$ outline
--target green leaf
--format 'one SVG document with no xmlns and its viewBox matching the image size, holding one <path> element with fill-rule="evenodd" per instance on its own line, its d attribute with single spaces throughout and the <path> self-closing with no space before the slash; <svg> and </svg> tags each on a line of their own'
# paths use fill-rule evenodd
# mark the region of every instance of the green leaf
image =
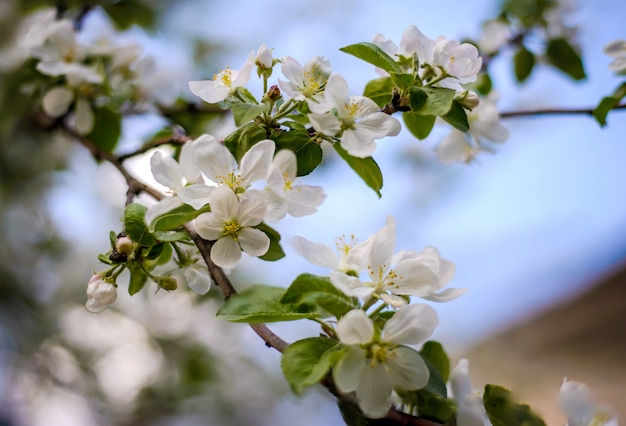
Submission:
<svg viewBox="0 0 626 426">
<path fill-rule="evenodd" d="M 436 341 L 426 341 L 420 351 L 421 356 L 428 360 L 439 373 L 444 384 L 448 381 L 450 370 L 450 362 L 448 356 L 440 343 Z"/>
<path fill-rule="evenodd" d="M 426 357 L 422 356 L 429 370 L 429 379 L 427 385 L 423 389 L 434 394 L 439 396 L 443 398 L 447 398 L 447 390 L 446 383 L 443 379 L 441 374 L 435 365 L 432 363 Z"/>
<path fill-rule="evenodd" d="M 452 408 L 453 402 L 437 394 L 422 389 L 415 391 L 406 391 L 397 389 L 399 396 L 408 404 L 417 408 L 420 417 L 443 425 L 454 424 L 448 422 L 455 417 L 455 410 Z"/>
<path fill-rule="evenodd" d="M 109 265 L 113 265 L 113 262 L 110 260 L 108 255 L 102 254 L 98 254 L 97 259 L 102 262 Z"/>
<path fill-rule="evenodd" d="M 436 120 L 436 116 L 432 115 L 422 115 L 416 114 L 411 111 L 407 111 L 402 114 L 404 122 L 408 130 L 417 138 L 421 140 L 425 139 L 429 135 L 433 128 Z"/>
<path fill-rule="evenodd" d="M 160 231 L 162 232 L 174 230 L 182 226 L 195 218 L 202 213 L 210 211 L 209 205 L 198 210 L 187 204 L 184 204 L 164 214 L 153 219 L 149 225 L 149 230 L 153 232 Z"/>
<path fill-rule="evenodd" d="M 136 24 L 144 28 L 153 28 L 156 21 L 156 15 L 153 9 L 142 1 L 136 0 L 124 0 L 126 1 L 108 2 L 103 2 L 102 6 L 109 15 L 118 28 L 123 30 L 127 29 L 134 24 Z"/>
<path fill-rule="evenodd" d="M 258 257 L 261 259 L 267 261 L 275 261 L 285 257 L 285 253 L 279 243 L 281 238 L 280 234 L 270 226 L 264 223 L 262 223 L 254 227 L 254 228 L 258 229 L 265 233 L 270 239 L 270 245 L 268 251 L 263 255 Z"/>
<path fill-rule="evenodd" d="M 603 128 L 607 123 L 606 118 L 610 110 L 617 106 L 624 97 L 626 97 L 626 82 L 620 85 L 614 92 L 611 96 L 605 97 L 601 100 L 599 104 L 594 108 L 593 113 L 594 117 Z"/>
<path fill-rule="evenodd" d="M 401 73 L 402 71 L 401 67 L 386 53 L 379 47 L 372 43 L 366 42 L 361 42 L 338 49 L 344 52 L 352 55 L 360 59 L 384 70 L 390 72 Z"/>
<path fill-rule="evenodd" d="M 264 128 L 253 122 L 251 122 L 239 128 L 225 138 L 224 143 L 231 153 L 234 155 L 239 163 L 244 154 L 253 146 L 257 143 L 267 138 L 266 132 Z"/>
<path fill-rule="evenodd" d="M 511 393 L 508 389 L 495 385 L 487 384 L 483 396 L 483 402 L 489 418 L 494 426 L 545 426 L 544 421 L 532 411 L 528 405 L 523 404 L 519 404 L 513 401 Z"/>
<path fill-rule="evenodd" d="M 249 287 L 228 299 L 217 312 L 217 316 L 222 319 L 233 322 L 255 323 L 289 321 L 304 319 L 317 318 L 323 316 L 323 312 L 316 312 L 310 309 L 309 306 L 298 306 L 291 304 L 285 304 L 278 302 L 286 290 L 281 287 L 276 287 L 258 284 Z"/>
<path fill-rule="evenodd" d="M 244 103 L 232 105 L 231 109 L 235 123 L 238 127 L 243 125 L 247 123 L 255 118 L 261 114 L 269 111 L 269 107 L 265 105 L 252 104 Z"/>
<path fill-rule="evenodd" d="M 458 103 L 454 100 L 451 110 L 446 114 L 440 117 L 444 120 L 460 131 L 465 132 L 469 131 L 469 123 L 467 118 L 467 114 L 464 108 Z"/>
<path fill-rule="evenodd" d="M 129 265 L 130 277 L 128 291 L 131 296 L 139 292 L 144 286 L 147 281 L 148 276 L 141 266 L 140 267 L 139 261 L 132 261 Z"/>
<path fill-rule="evenodd" d="M 395 86 L 399 88 L 400 92 L 404 92 L 413 86 L 415 82 L 415 76 L 411 74 L 406 74 L 390 73 L 390 77 L 392 80 Z"/>
<path fill-rule="evenodd" d="M 324 378 L 330 369 L 339 359 L 343 350 L 343 346 L 333 339 L 322 337 L 314 337 L 296 341 L 289 345 L 283 353 L 281 361 L 281 367 L 283 374 L 293 391 L 297 394 L 301 394 L 305 387 L 317 384 Z"/>
<path fill-rule="evenodd" d="M 456 92 L 453 89 L 424 87 L 412 87 L 410 90 L 410 104 L 412 112 L 422 115 L 427 115 L 442 116 L 448 113 L 452 109 L 454 98 Z"/>
<path fill-rule="evenodd" d="M 153 235 L 158 241 L 165 242 L 174 242 L 184 240 L 189 238 L 186 232 L 180 231 L 155 231 Z"/>
<path fill-rule="evenodd" d="M 535 64 L 535 55 L 523 46 L 522 46 L 516 53 L 514 57 L 514 68 L 515 74 L 517 81 L 521 83 L 525 81 L 530 75 L 532 71 Z"/>
<path fill-rule="evenodd" d="M 390 102 L 391 102 L 394 87 L 394 83 L 390 77 L 383 77 L 381 78 L 375 79 L 368 82 L 365 87 L 363 95 L 371 99 L 381 108 L 382 108 Z"/>
<path fill-rule="evenodd" d="M 121 133 L 121 114 L 107 107 L 94 108 L 94 126 L 90 133 L 86 135 L 86 138 L 93 142 L 99 148 L 109 153 L 113 151 L 117 144 Z"/>
<path fill-rule="evenodd" d="M 345 422 L 346 426 L 370 426 L 371 424 L 366 418 L 362 412 L 357 406 L 342 399 L 339 399 L 337 404 L 342 416 L 343 421 Z"/>
<path fill-rule="evenodd" d="M 583 66 L 582 60 L 579 54 L 567 40 L 563 38 L 550 39 L 546 49 L 546 54 L 550 62 L 557 68 L 571 77 L 576 80 L 582 80 L 586 78 L 586 75 Z"/>
<path fill-rule="evenodd" d="M 127 234 L 132 241 L 138 243 L 143 246 L 149 247 L 156 244 L 156 240 L 149 231 L 145 221 L 145 213 L 147 209 L 145 206 L 135 203 L 131 203 L 126 206 L 124 213 L 124 227 Z"/>
<path fill-rule="evenodd" d="M 280 303 L 286 303 L 299 304 L 303 303 L 316 305 L 333 316 L 339 318 L 357 307 L 352 298 L 346 295 L 335 287 L 330 281 L 328 277 L 324 277 L 311 274 L 303 273 L 294 280 L 280 299 Z"/>
<path fill-rule="evenodd" d="M 290 149 L 296 154 L 297 162 L 297 175 L 302 176 L 310 174 L 323 160 L 323 151 L 320 145 L 312 140 L 306 131 L 291 130 L 286 132 L 280 133 L 274 140 L 276 144 L 276 152 L 282 149 Z"/>
<path fill-rule="evenodd" d="M 380 190 L 383 185 L 383 177 L 380 168 L 372 157 L 362 158 L 354 157 L 350 155 L 341 147 L 339 143 L 332 144 L 338 153 L 367 185 L 375 191 L 379 198 L 382 196 Z"/>
</svg>

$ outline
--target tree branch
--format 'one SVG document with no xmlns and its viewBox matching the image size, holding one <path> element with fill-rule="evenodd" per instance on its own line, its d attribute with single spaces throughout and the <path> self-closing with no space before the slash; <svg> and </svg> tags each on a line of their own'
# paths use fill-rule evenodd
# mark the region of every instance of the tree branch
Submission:
<svg viewBox="0 0 626 426">
<path fill-rule="evenodd" d="M 514 111 L 500 112 L 500 118 L 510 118 L 528 116 L 553 115 L 575 115 L 579 114 L 588 115 L 593 115 L 594 108 L 574 108 L 570 109 L 566 108 L 547 108 L 541 109 Z M 615 105 L 611 110 L 619 110 L 626 109 L 626 104 Z"/>
<path fill-rule="evenodd" d="M 164 145 L 183 145 L 192 139 L 191 137 L 182 135 L 173 135 L 171 136 L 156 140 L 144 145 L 136 150 L 125 154 L 118 155 L 117 158 L 119 161 L 123 161 L 127 159 L 144 153 L 154 148 Z"/>
</svg>

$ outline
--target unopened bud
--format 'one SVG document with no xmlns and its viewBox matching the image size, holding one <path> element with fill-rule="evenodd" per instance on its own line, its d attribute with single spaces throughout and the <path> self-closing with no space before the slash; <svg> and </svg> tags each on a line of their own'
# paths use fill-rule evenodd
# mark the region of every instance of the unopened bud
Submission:
<svg viewBox="0 0 626 426">
<path fill-rule="evenodd" d="M 160 288 L 161 288 L 167 291 L 172 291 L 177 289 L 178 285 L 176 279 L 175 279 L 171 277 L 160 277 L 157 282 Z"/>
<path fill-rule="evenodd" d="M 100 274 L 94 274 L 88 282 L 87 291 L 86 291 L 88 299 L 85 306 L 88 311 L 93 312 L 99 312 L 103 310 L 111 304 L 114 303 L 117 297 L 117 290 L 114 284 L 104 280 Z"/>
<path fill-rule="evenodd" d="M 278 86 L 276 85 L 272 85 L 274 86 L 271 86 L 267 93 L 267 98 L 268 98 L 273 101 L 275 101 L 281 97 L 282 95 L 280 90 Z"/>
<path fill-rule="evenodd" d="M 466 91 L 461 93 L 457 93 L 454 98 L 454 100 L 461 104 L 464 107 L 470 110 L 478 106 L 480 102 L 480 98 L 475 92 L 471 91 Z"/>
<path fill-rule="evenodd" d="M 118 237 L 115 248 L 117 252 L 127 254 L 125 255 L 131 254 L 134 250 L 134 246 L 132 240 L 127 236 Z"/>
<path fill-rule="evenodd" d="M 267 48 L 266 44 L 262 44 L 258 50 L 255 59 L 255 64 L 260 68 L 267 69 L 271 69 L 273 66 L 273 61 L 272 54 L 271 50 Z"/>
</svg>

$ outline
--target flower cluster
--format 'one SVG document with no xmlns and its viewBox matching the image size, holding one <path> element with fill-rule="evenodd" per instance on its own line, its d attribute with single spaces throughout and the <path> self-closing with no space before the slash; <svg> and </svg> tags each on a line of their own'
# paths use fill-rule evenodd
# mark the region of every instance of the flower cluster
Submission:
<svg viewBox="0 0 626 426">
<path fill-rule="evenodd" d="M 614 58 L 613 62 L 609 65 L 609 69 L 621 75 L 626 75 L 626 40 L 616 40 L 604 46 L 604 52 L 608 55 Z"/>
</svg>

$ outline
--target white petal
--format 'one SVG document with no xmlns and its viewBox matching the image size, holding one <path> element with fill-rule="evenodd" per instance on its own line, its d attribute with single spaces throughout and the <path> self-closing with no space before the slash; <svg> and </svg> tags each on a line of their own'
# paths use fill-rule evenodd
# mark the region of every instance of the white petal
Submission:
<svg viewBox="0 0 626 426">
<path fill-rule="evenodd" d="M 216 183 L 221 184 L 223 179 L 229 176 L 229 174 L 234 172 L 235 159 L 228 149 L 223 145 L 219 143 L 215 143 L 203 148 L 203 152 L 200 157 L 197 165 L 204 174 L 211 180 Z"/>
<path fill-rule="evenodd" d="M 189 88 L 192 93 L 208 103 L 217 103 L 223 101 L 228 95 L 231 89 L 222 85 L 213 80 L 205 80 L 203 81 L 189 81 Z"/>
<path fill-rule="evenodd" d="M 375 289 L 373 286 L 364 284 L 358 277 L 354 277 L 340 271 L 331 271 L 330 276 L 331 283 L 336 287 L 347 295 L 357 297 L 362 300 L 369 298 L 373 293 Z"/>
<path fill-rule="evenodd" d="M 197 233 L 203 238 L 211 241 L 215 240 L 219 238 L 223 235 L 224 231 L 224 223 L 223 219 L 212 212 L 200 214 L 195 220 L 194 223 L 194 227 Z"/>
<path fill-rule="evenodd" d="M 326 197 L 324 193 L 323 188 L 315 186 L 297 185 L 292 191 L 288 191 L 286 195 L 288 202 L 288 211 L 291 216 L 300 217 L 313 214 L 317 211 L 317 207 L 323 202 Z"/>
<path fill-rule="evenodd" d="M 203 184 L 195 184 L 186 186 L 178 190 L 177 193 L 181 200 L 185 203 L 192 206 L 195 209 L 199 209 L 201 208 L 210 202 L 210 196 L 212 192 L 216 187 Z"/>
<path fill-rule="evenodd" d="M 211 247 L 210 256 L 211 260 L 217 265 L 223 268 L 234 268 L 240 260 L 242 256 L 241 250 L 239 245 L 232 237 L 222 237 L 214 243 L 215 244 Z"/>
<path fill-rule="evenodd" d="M 405 390 L 414 390 L 423 388 L 428 383 L 429 377 L 429 369 L 421 356 L 417 351 L 405 346 L 399 346 L 393 350 L 393 355 L 386 360 L 386 363 L 389 368 L 393 378 L 393 386 Z"/>
<path fill-rule="evenodd" d="M 282 173 L 292 179 L 297 176 L 297 160 L 296 156 L 294 152 L 288 149 L 282 149 L 275 154 L 274 160 L 274 164 L 276 164 Z"/>
<path fill-rule="evenodd" d="M 342 134 L 340 142 L 342 148 L 344 148 L 347 153 L 354 157 L 361 158 L 366 158 L 372 155 L 376 148 L 376 144 L 373 138 L 363 134 L 354 129 L 346 129 Z"/>
<path fill-rule="evenodd" d="M 437 276 L 426 266 L 418 260 L 410 259 L 399 263 L 394 269 L 395 273 L 397 277 L 393 279 L 387 279 L 385 289 L 395 294 L 405 295 L 409 295 L 417 297 L 424 297 L 432 295 L 439 290 L 439 281 Z"/>
<path fill-rule="evenodd" d="M 472 392 L 472 387 L 469 375 L 469 363 L 467 359 L 463 358 L 459 360 L 457 366 L 452 371 L 450 375 L 450 383 L 453 396 L 456 402 L 460 405 Z"/>
<path fill-rule="evenodd" d="M 394 136 L 398 135 L 402 127 L 398 120 L 382 112 L 377 112 L 370 114 L 364 119 L 358 122 L 356 126 L 359 130 L 359 134 L 366 134 L 370 137 L 377 139 L 387 136 Z"/>
<path fill-rule="evenodd" d="M 237 216 L 239 211 L 239 200 L 230 187 L 223 185 L 225 186 L 218 186 L 211 192 L 210 197 L 211 212 L 226 221 L 234 220 Z"/>
<path fill-rule="evenodd" d="M 171 157 L 162 155 L 161 151 L 155 151 L 150 160 L 151 170 L 156 181 L 167 187 L 176 190 L 183 187 L 183 177 L 178 163 Z"/>
<path fill-rule="evenodd" d="M 89 134 L 93 128 L 95 119 L 93 111 L 90 102 L 86 99 L 81 97 L 77 99 L 75 110 L 76 116 L 76 120 L 75 125 L 77 133 L 84 135 Z"/>
<path fill-rule="evenodd" d="M 618 57 L 626 55 L 626 40 L 616 40 L 604 46 L 604 53 L 613 57 Z"/>
<path fill-rule="evenodd" d="M 467 292 L 467 288 L 448 288 L 437 293 L 426 296 L 423 296 L 423 298 L 430 301 L 442 303 L 450 301 L 455 299 L 461 296 Z"/>
<path fill-rule="evenodd" d="M 207 293 L 210 289 L 212 281 L 208 271 L 207 267 L 199 264 L 194 264 L 186 267 L 184 273 L 185 278 L 190 289 L 198 294 L 203 295 Z"/>
<path fill-rule="evenodd" d="M 356 390 L 356 394 L 359 405 L 362 410 L 367 417 L 376 418 L 385 417 L 391 405 L 392 378 L 390 373 L 386 370 L 385 366 L 377 362 L 373 362 L 364 369 L 360 383 Z"/>
<path fill-rule="evenodd" d="M 363 376 L 363 373 L 367 367 L 367 363 L 365 350 L 355 345 L 351 345 L 347 350 L 335 366 L 332 371 L 334 381 L 338 389 L 345 393 L 351 392 L 355 390 Z"/>
<path fill-rule="evenodd" d="M 74 92 L 65 87 L 56 87 L 49 90 L 44 96 L 42 103 L 43 111 L 49 116 L 54 118 L 59 117 L 66 113 L 74 98 Z"/>
<path fill-rule="evenodd" d="M 325 114 L 310 113 L 307 117 L 315 130 L 324 134 L 328 136 L 335 136 L 340 131 L 341 127 L 341 122 L 333 115 L 329 113 Z"/>
<path fill-rule="evenodd" d="M 416 345 L 424 341 L 431 336 L 438 323 L 438 318 L 434 309 L 428 305 L 422 304 L 413 304 L 402 307 L 398 310 L 391 319 L 387 321 L 383 329 L 383 339 L 390 343 L 410 345 Z"/>
<path fill-rule="evenodd" d="M 334 250 L 329 246 L 319 243 L 313 242 L 299 236 L 295 236 L 293 239 L 293 246 L 298 253 L 314 265 L 331 269 L 336 269 L 339 264 L 339 260 Z"/>
<path fill-rule="evenodd" d="M 254 197 L 256 198 L 248 198 L 243 200 L 239 203 L 237 216 L 236 216 L 238 223 L 242 226 L 255 226 L 261 223 L 265 215 L 266 209 L 265 203 L 262 199 Z"/>
<path fill-rule="evenodd" d="M 372 321 L 362 309 L 354 309 L 349 312 L 338 321 L 337 328 L 337 333 L 340 341 L 345 344 L 366 344 L 371 342 L 374 335 L 374 325 Z"/>
<path fill-rule="evenodd" d="M 270 244 L 270 238 L 263 232 L 254 228 L 247 227 L 240 230 L 238 236 L 238 240 L 241 246 L 241 249 L 252 256 L 262 256 L 268 251 Z"/>
<path fill-rule="evenodd" d="M 274 141 L 268 139 L 259 142 L 256 144 L 245 153 L 241 160 L 240 168 L 241 174 L 247 184 L 263 179 L 267 176 L 268 170 L 273 158 L 275 149 L 275 145 Z"/>
</svg>

